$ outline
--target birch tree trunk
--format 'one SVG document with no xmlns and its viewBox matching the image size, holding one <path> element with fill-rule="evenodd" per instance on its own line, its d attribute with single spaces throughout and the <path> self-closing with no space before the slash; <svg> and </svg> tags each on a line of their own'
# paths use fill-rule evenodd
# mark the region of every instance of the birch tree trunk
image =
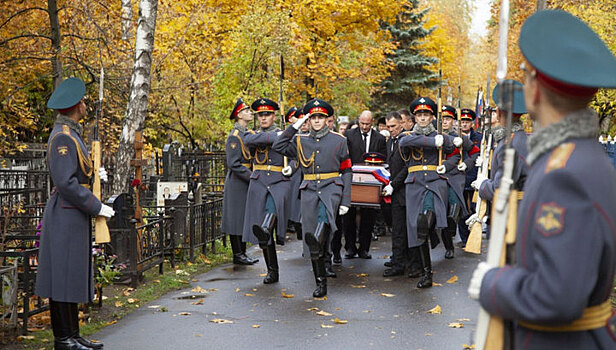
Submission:
<svg viewBox="0 0 616 350">
<path fill-rule="evenodd" d="M 135 57 L 130 87 L 130 96 L 125 117 L 116 158 L 113 186 L 113 193 L 127 192 L 130 186 L 129 181 L 131 174 L 130 162 L 134 154 L 135 131 L 143 128 L 147 111 L 150 86 L 150 75 L 152 60 L 152 54 L 154 45 L 157 5 L 157 0 L 140 0 L 138 25 L 136 34 Z"/>
<path fill-rule="evenodd" d="M 129 37 L 130 32 L 130 28 L 132 17 L 132 1 L 130 0 L 121 0 L 122 6 L 121 5 L 122 11 L 122 40 L 123 40 L 127 41 Z"/>
<path fill-rule="evenodd" d="M 58 56 L 61 51 L 61 39 L 59 22 L 58 17 L 57 0 L 48 0 L 48 8 L 47 10 L 50 22 L 52 51 L 53 51 L 51 59 L 52 70 L 52 74 L 54 90 L 61 83 L 63 79 L 62 64 Z"/>
</svg>

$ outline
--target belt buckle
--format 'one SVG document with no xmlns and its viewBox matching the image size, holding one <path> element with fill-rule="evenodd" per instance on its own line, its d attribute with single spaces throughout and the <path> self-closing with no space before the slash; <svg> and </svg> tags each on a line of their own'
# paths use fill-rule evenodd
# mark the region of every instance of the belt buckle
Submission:
<svg viewBox="0 0 616 350">
<path fill-rule="evenodd" d="M 425 164 L 423 167 L 423 170 L 427 170 L 427 166 Z"/>
<path fill-rule="evenodd" d="M 318 174 L 320 173 L 316 174 L 316 179 L 319 180 L 320 180 L 320 174 Z"/>
<path fill-rule="evenodd" d="M 270 171 L 271 167 L 270 165 L 267 165 L 267 170 Z"/>
</svg>

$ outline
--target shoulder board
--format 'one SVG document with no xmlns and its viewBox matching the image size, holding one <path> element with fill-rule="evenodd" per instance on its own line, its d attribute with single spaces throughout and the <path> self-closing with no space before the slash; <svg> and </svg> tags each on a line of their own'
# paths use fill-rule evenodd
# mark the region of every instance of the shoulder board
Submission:
<svg viewBox="0 0 616 350">
<path fill-rule="evenodd" d="M 233 134 L 232 132 L 232 136 L 239 137 L 239 131 L 238 129 L 234 129 Z"/>
<path fill-rule="evenodd" d="M 68 125 L 64 124 L 62 126 L 62 132 L 65 134 L 69 135 L 71 134 L 70 129 L 70 127 Z"/>
<path fill-rule="evenodd" d="M 409 135 L 410 135 L 413 133 L 410 131 L 405 131 L 400 134 L 402 135 L 406 135 L 404 136 Z"/>
<path fill-rule="evenodd" d="M 253 130 L 247 130 L 247 132 L 251 134 L 255 134 L 255 131 Z"/>
<path fill-rule="evenodd" d="M 569 159 L 575 147 L 575 143 L 565 143 L 556 147 L 551 153 L 548 160 L 545 171 L 546 174 L 554 170 L 557 170 L 565 167 L 567 162 Z"/>
<path fill-rule="evenodd" d="M 331 134 L 334 134 L 341 137 L 343 137 L 345 136 L 339 133 L 334 131 L 330 131 Z"/>
</svg>

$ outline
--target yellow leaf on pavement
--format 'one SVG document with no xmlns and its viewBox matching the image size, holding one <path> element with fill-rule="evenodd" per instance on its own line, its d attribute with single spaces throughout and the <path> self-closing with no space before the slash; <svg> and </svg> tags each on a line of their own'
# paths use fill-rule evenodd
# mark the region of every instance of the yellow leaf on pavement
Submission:
<svg viewBox="0 0 616 350">
<path fill-rule="evenodd" d="M 446 281 L 446 283 L 451 284 L 457 283 L 458 279 L 457 275 L 455 275 L 450 278 L 450 279 Z"/>
<path fill-rule="evenodd" d="M 442 314 L 442 310 L 440 305 L 439 305 L 435 306 L 435 307 L 428 311 L 427 312 L 431 314 Z"/>
<path fill-rule="evenodd" d="M 124 304 L 120 301 L 116 301 L 115 303 L 115 307 L 122 307 L 123 305 Z"/>
<path fill-rule="evenodd" d="M 474 344 L 470 345 L 466 344 L 464 344 L 462 345 L 465 350 L 471 350 L 476 348 Z"/>
<path fill-rule="evenodd" d="M 192 289 L 191 291 L 197 293 L 206 293 L 207 291 L 200 286 L 198 284 L 198 286 Z"/>
<path fill-rule="evenodd" d="M 334 328 L 334 326 L 332 325 L 321 324 L 321 328 Z"/>
<path fill-rule="evenodd" d="M 106 323 L 107 326 L 112 325 L 118 322 L 116 321 L 118 320 L 112 320 L 114 321 L 110 321 Z"/>
<path fill-rule="evenodd" d="M 190 304 L 194 305 L 203 305 L 204 301 L 203 297 L 202 299 L 197 300 L 199 301 L 193 302 Z"/>
<path fill-rule="evenodd" d="M 240 288 L 236 288 L 235 291 L 236 292 L 240 292 L 241 289 Z"/>
<path fill-rule="evenodd" d="M 256 324 L 255 324 L 251 326 L 253 327 L 251 328 L 260 328 L 260 325 Z"/>
<path fill-rule="evenodd" d="M 314 300 L 321 300 L 319 301 L 327 300 L 327 296 L 323 296 L 325 297 L 313 297 Z"/>
<path fill-rule="evenodd" d="M 233 321 L 224 319 L 213 319 L 208 321 L 212 323 L 223 324 L 230 324 L 234 323 Z"/>
<path fill-rule="evenodd" d="M 366 273 L 361 273 L 356 275 L 358 276 L 356 277 L 366 277 L 370 276 Z"/>
<path fill-rule="evenodd" d="M 334 323 L 339 324 L 346 324 L 349 322 L 346 320 L 340 320 L 339 318 L 335 318 L 333 321 Z"/>
<path fill-rule="evenodd" d="M 463 328 L 465 324 L 457 322 L 451 322 L 453 323 L 449 323 L 448 327 L 453 328 Z"/>
<path fill-rule="evenodd" d="M 294 298 L 294 294 L 286 294 L 285 292 L 281 292 L 283 298 Z"/>
<path fill-rule="evenodd" d="M 127 302 L 130 304 L 133 304 L 137 302 L 139 302 L 139 300 L 135 298 L 129 298 L 128 300 L 127 298 Z"/>
<path fill-rule="evenodd" d="M 190 315 L 192 314 L 189 312 L 180 312 L 179 315 L 185 316 Z"/>
<path fill-rule="evenodd" d="M 461 322 L 471 321 L 471 319 L 467 318 L 459 318 L 461 319 L 456 319 L 456 321 Z"/>
<path fill-rule="evenodd" d="M 267 273 L 262 273 L 258 275 L 261 277 L 266 277 L 267 275 Z"/>
<path fill-rule="evenodd" d="M 386 297 L 395 297 L 395 294 L 385 293 L 381 293 L 381 296 Z"/>
<path fill-rule="evenodd" d="M 366 288 L 366 285 L 351 285 L 352 288 Z"/>
<path fill-rule="evenodd" d="M 307 309 L 307 311 L 315 311 L 319 309 L 315 307 Z"/>
<path fill-rule="evenodd" d="M 439 286 L 437 287 L 443 286 L 443 284 L 435 282 L 432 284 L 435 286 Z"/>
<path fill-rule="evenodd" d="M 319 310 L 316 314 L 320 316 L 330 316 L 333 314 L 323 311 L 322 309 L 320 312 Z"/>
<path fill-rule="evenodd" d="M 252 297 L 256 295 L 255 294 L 249 293 L 245 293 L 245 297 L 246 296 Z"/>
</svg>

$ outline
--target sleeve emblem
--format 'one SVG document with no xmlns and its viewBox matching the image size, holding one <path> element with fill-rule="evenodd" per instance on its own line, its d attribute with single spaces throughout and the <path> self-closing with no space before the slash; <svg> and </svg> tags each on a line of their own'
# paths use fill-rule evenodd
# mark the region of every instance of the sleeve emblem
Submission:
<svg viewBox="0 0 616 350">
<path fill-rule="evenodd" d="M 555 202 L 551 202 L 542 205 L 539 210 L 539 213 L 537 221 L 538 229 L 542 235 L 547 236 L 545 237 L 552 236 L 559 234 L 562 230 L 564 225 L 564 220 L 565 208 L 558 206 Z"/>
<path fill-rule="evenodd" d="M 237 143 L 235 142 L 231 142 L 230 145 L 231 149 L 235 150 L 237 147 Z"/>
<path fill-rule="evenodd" d="M 68 153 L 68 147 L 66 146 L 58 146 L 57 149 L 57 153 L 61 156 L 66 156 Z"/>
</svg>

